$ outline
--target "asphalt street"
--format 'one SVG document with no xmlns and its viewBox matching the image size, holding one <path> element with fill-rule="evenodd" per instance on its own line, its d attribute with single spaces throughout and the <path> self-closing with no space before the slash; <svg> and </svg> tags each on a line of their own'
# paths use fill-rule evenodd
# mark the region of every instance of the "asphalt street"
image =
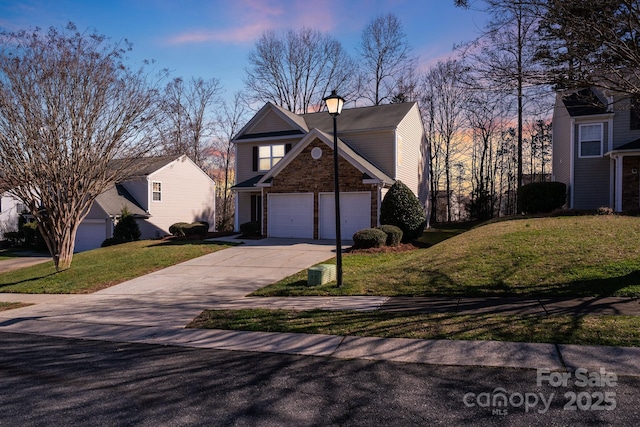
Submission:
<svg viewBox="0 0 640 427">
<path fill-rule="evenodd" d="M 89 425 L 93 426 L 246 425 L 268 426 L 343 425 L 518 425 L 601 425 L 636 426 L 640 417 L 640 379 L 594 372 L 583 373 L 581 381 L 574 371 L 567 379 L 529 369 L 470 367 L 448 367 L 419 364 L 197 349 L 166 346 L 65 339 L 0 332 L 0 426 L 26 426 Z"/>
</svg>

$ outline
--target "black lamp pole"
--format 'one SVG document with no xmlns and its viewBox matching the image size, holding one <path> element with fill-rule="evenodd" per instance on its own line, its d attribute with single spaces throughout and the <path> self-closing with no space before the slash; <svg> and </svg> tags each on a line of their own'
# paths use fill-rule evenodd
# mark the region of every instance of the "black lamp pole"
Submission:
<svg viewBox="0 0 640 427">
<path fill-rule="evenodd" d="M 341 237 L 340 205 L 339 188 L 339 165 L 337 127 L 337 118 L 340 114 L 345 101 L 333 90 L 330 96 L 324 98 L 329 113 L 333 118 L 334 155 L 334 185 L 335 207 L 335 221 L 336 243 L 336 248 L 337 286 L 342 288 L 342 260 Z"/>
</svg>

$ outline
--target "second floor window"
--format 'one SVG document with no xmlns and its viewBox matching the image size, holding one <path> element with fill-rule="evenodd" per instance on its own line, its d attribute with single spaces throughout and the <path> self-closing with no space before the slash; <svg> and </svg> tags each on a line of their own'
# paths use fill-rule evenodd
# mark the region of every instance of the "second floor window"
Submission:
<svg viewBox="0 0 640 427">
<path fill-rule="evenodd" d="M 599 124 L 585 124 L 579 126 L 579 157 L 602 157 L 603 133 L 603 126 L 600 122 Z"/>
<path fill-rule="evenodd" d="M 155 182 L 155 180 L 152 184 L 152 200 L 158 202 L 162 200 L 162 187 L 161 182 Z"/>
<path fill-rule="evenodd" d="M 279 145 L 267 145 L 258 147 L 258 167 L 259 171 L 268 171 L 284 157 L 285 153 L 285 147 L 284 143 Z"/>
<path fill-rule="evenodd" d="M 632 98 L 630 102 L 630 130 L 640 130 L 640 99 L 636 98 Z"/>
</svg>

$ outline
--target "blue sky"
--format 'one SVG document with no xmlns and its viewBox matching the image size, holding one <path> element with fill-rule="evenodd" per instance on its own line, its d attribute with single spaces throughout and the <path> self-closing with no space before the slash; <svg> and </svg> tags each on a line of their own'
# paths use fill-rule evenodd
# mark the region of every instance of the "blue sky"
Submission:
<svg viewBox="0 0 640 427">
<path fill-rule="evenodd" d="M 277 31 L 306 26 L 329 33 L 343 44 L 349 53 L 354 55 L 363 28 L 378 15 L 393 13 L 401 20 L 409 42 L 423 67 L 450 55 L 454 44 L 475 38 L 483 25 L 485 17 L 477 12 L 456 8 L 450 0 L 196 0 L 0 0 L 0 29 L 9 31 L 34 27 L 64 27 L 68 21 L 74 22 L 79 30 L 94 29 L 116 41 L 126 38 L 135 45 L 128 64 L 136 66 L 144 59 L 155 60 L 157 69 L 168 68 L 174 76 L 212 78 L 218 78 L 224 87 L 227 95 L 242 88 L 246 59 L 256 40 L 265 29 L 272 29 Z"/>
</svg>

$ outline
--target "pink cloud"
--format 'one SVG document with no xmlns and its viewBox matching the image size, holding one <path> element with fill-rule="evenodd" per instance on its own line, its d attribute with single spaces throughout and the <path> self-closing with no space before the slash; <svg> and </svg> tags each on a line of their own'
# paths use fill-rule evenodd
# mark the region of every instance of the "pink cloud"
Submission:
<svg viewBox="0 0 640 427">
<path fill-rule="evenodd" d="M 236 24 L 226 28 L 194 29 L 168 38 L 167 42 L 172 45 L 214 42 L 234 43 L 241 44 L 255 41 L 267 29 L 278 31 L 291 28 L 296 29 L 306 26 L 325 32 L 333 30 L 336 25 L 336 15 L 340 13 L 339 9 L 324 2 L 311 2 L 303 0 L 288 1 L 282 0 L 235 0 L 225 12 L 228 16 L 226 22 Z"/>
</svg>

